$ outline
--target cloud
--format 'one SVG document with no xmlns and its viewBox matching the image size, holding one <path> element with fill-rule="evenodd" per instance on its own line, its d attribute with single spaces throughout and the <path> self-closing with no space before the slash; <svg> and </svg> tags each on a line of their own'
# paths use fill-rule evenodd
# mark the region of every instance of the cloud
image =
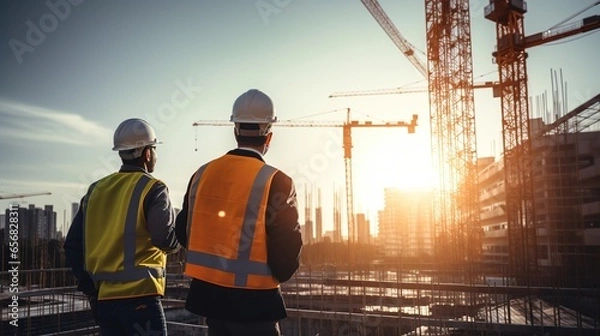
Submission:
<svg viewBox="0 0 600 336">
<path fill-rule="evenodd" d="M 90 120 L 86 120 L 81 116 L 76 114 L 39 107 L 0 98 L 0 119 L 2 122 L 0 125 L 0 142 L 14 143 L 16 139 L 40 142 L 47 142 L 85 146 L 93 144 L 110 139 L 112 131 Z"/>
<path fill-rule="evenodd" d="M 26 179 L 28 180 L 4 179 L 0 178 L 0 194 L 14 194 L 8 190 L 16 190 L 29 189 L 34 190 L 31 192 L 38 192 L 41 190 L 45 191 L 49 191 L 57 189 L 66 190 L 75 190 L 79 191 L 83 189 L 84 191 L 87 187 L 87 185 L 83 183 L 74 182 L 70 181 L 56 181 L 38 180 L 34 180 Z"/>
</svg>

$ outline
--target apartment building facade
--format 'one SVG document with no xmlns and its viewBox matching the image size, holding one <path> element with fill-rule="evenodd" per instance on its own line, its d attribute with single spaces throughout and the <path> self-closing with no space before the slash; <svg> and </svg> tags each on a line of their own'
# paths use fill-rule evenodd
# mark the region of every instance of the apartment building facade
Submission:
<svg viewBox="0 0 600 336">
<path fill-rule="evenodd" d="M 534 214 L 536 263 L 540 274 L 563 284 L 583 284 L 599 276 L 600 250 L 600 132 L 582 132 L 547 135 L 536 139 L 532 144 L 533 161 L 532 174 L 534 185 Z M 479 171 L 480 207 L 481 226 L 483 230 L 482 255 L 483 262 L 489 265 L 508 265 L 509 257 L 509 244 L 506 212 L 504 208 L 506 203 L 504 165 L 503 159 L 488 165 Z"/>
<path fill-rule="evenodd" d="M 394 188 L 386 188 L 384 191 L 384 209 L 378 212 L 378 216 L 379 230 L 378 235 L 384 257 L 410 257 L 414 258 L 423 257 L 430 257 L 433 253 L 433 210 L 432 206 L 433 192 L 429 190 L 402 191 Z"/>
<path fill-rule="evenodd" d="M 33 204 L 29 204 L 28 207 L 18 207 L 18 237 L 20 241 L 35 244 L 41 240 L 50 240 L 56 238 L 57 230 L 57 215 L 52 205 L 45 205 L 44 208 L 37 207 Z M 4 219 L 5 223 L 5 227 L 7 227 L 6 222 L 10 210 L 6 208 Z M 8 235 L 5 234 L 5 243 L 8 243 Z"/>
</svg>

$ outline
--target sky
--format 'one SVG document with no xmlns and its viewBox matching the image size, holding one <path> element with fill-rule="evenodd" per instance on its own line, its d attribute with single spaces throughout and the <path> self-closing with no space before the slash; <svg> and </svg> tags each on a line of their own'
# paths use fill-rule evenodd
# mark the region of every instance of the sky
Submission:
<svg viewBox="0 0 600 336">
<path fill-rule="evenodd" d="M 365 212 L 374 224 L 378 210 L 383 209 L 383 188 L 413 188 L 429 186 L 434 176 L 431 166 L 428 99 L 426 93 L 329 99 L 332 92 L 390 88 L 408 85 L 426 85 L 426 81 L 391 41 L 360 1 L 336 0 L 306 0 L 116 1 L 64 0 L 32 1 L 4 0 L 0 6 L 0 195 L 50 191 L 52 195 L 0 201 L 2 210 L 16 202 L 23 206 L 53 204 L 58 212 L 59 229 L 65 230 L 71 219 L 71 203 L 80 201 L 90 183 L 119 169 L 120 161 L 112 150 L 112 133 L 121 121 L 135 116 L 151 122 L 163 144 L 158 147 L 158 165 L 153 175 L 167 183 L 174 206 L 180 208 L 190 175 L 201 165 L 235 147 L 232 127 L 191 125 L 200 120 L 228 120 L 234 99 L 249 88 L 258 88 L 272 97 L 280 120 L 343 121 L 349 108 L 352 120 L 409 121 L 415 113 L 420 121 L 414 135 L 403 129 L 353 129 L 353 167 L 355 212 Z M 344 169 L 341 128 L 275 127 L 272 145 L 265 159 L 295 179 L 300 205 L 300 222 L 304 221 L 305 190 L 321 191 L 325 229 L 332 229 L 333 190 L 344 193 Z M 599 69 L 600 34 L 586 33 L 528 50 L 529 96 L 551 95 L 551 72 L 557 71 L 568 85 L 567 99 L 570 110 L 596 94 L 600 90 Z M 495 26 L 482 16 L 487 0 L 470 1 L 471 11 L 474 81 L 497 80 L 497 67 L 491 55 L 495 45 Z M 500 102 L 487 90 L 475 91 L 476 125 L 478 156 L 497 156 L 501 153 L 501 131 Z M 416 48 L 419 59 L 426 61 L 424 1 L 380 0 L 381 5 L 403 35 Z M 524 22 L 526 35 L 544 31 L 592 4 L 594 0 L 529 0 Z M 598 5 L 569 21 L 600 14 Z"/>
</svg>

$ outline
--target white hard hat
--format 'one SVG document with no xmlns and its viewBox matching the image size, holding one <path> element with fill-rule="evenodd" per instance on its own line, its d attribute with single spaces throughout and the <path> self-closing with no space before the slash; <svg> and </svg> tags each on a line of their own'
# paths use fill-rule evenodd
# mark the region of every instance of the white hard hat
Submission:
<svg viewBox="0 0 600 336">
<path fill-rule="evenodd" d="M 113 140 L 114 142 L 114 146 L 111 150 L 118 151 L 126 151 L 140 148 L 161 143 L 156 138 L 155 132 L 147 121 L 137 118 L 132 118 L 124 121 L 119 125 L 115 131 Z"/>
<path fill-rule="evenodd" d="M 258 124 L 260 128 L 258 136 L 262 136 L 269 132 L 271 124 L 277 121 L 277 118 L 275 114 L 275 109 L 272 101 L 268 95 L 261 91 L 256 89 L 250 89 L 237 98 L 233 105 L 230 121 L 234 122 L 236 126 L 236 132 L 239 132 L 239 124 Z"/>
</svg>

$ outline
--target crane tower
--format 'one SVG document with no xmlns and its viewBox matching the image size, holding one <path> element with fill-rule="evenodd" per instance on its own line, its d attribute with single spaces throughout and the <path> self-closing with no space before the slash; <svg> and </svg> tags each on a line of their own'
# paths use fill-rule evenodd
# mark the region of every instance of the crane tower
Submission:
<svg viewBox="0 0 600 336">
<path fill-rule="evenodd" d="M 436 253 L 444 265 L 458 264 L 466 260 L 472 261 L 478 257 L 478 242 L 479 214 L 476 163 L 476 146 L 471 42 L 469 0 L 425 0 L 425 6 L 427 37 L 427 66 L 415 55 L 414 48 L 402 35 L 394 25 L 376 0 L 360 0 L 394 43 L 420 73 L 428 80 L 431 132 L 432 156 L 434 167 L 439 173 L 440 187 L 435 197 L 436 209 L 434 231 Z M 477 87 L 495 87 L 497 83 L 489 83 L 477 84 Z M 358 95 L 355 93 L 341 93 L 336 96 Z M 385 93 L 396 93 L 403 90 L 389 90 Z"/>
</svg>

